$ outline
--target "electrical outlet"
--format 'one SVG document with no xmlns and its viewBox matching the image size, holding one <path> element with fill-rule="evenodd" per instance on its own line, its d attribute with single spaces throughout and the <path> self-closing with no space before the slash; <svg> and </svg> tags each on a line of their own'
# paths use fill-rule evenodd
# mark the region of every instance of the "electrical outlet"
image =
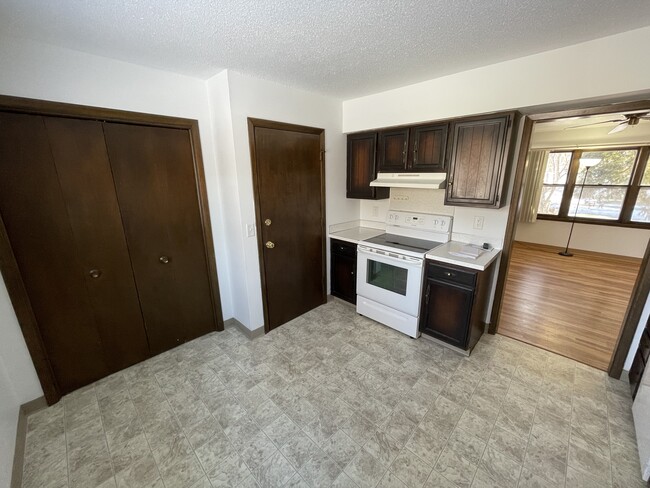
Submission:
<svg viewBox="0 0 650 488">
<path fill-rule="evenodd" d="M 475 216 L 474 219 L 473 228 L 476 230 L 482 230 L 484 225 L 484 217 L 482 216 Z"/>
<path fill-rule="evenodd" d="M 254 237 L 255 235 L 255 225 L 253 224 L 247 224 L 246 227 L 247 236 L 250 237 Z"/>
</svg>

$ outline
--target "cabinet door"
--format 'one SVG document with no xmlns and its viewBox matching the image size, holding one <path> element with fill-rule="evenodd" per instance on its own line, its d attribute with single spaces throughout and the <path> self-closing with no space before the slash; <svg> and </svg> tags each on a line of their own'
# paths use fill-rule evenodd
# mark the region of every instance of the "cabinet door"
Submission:
<svg viewBox="0 0 650 488">
<path fill-rule="evenodd" d="M 448 124 L 412 127 L 409 139 L 410 147 L 409 154 L 410 158 L 409 163 L 409 169 L 419 172 L 443 172 L 445 169 L 445 157 L 447 142 Z"/>
<path fill-rule="evenodd" d="M 407 162 L 408 140 L 409 132 L 408 128 L 384 131 L 379 132 L 379 140 L 378 149 L 379 153 L 378 164 L 378 171 L 383 172 L 398 172 L 406 170 Z"/>
<path fill-rule="evenodd" d="M 347 137 L 347 198 L 368 199 L 384 199 L 389 197 L 389 188 L 377 188 L 369 186 L 369 183 L 376 178 L 376 159 L 377 133 L 372 133 L 352 134 Z"/>
<path fill-rule="evenodd" d="M 191 140 L 188 130 L 104 122 L 104 130 L 120 208 L 142 310 L 152 353 L 156 354 L 216 329 L 216 313 L 213 308 L 197 189 Z"/>
<path fill-rule="evenodd" d="M 420 332 L 430 335 L 462 349 L 466 349 L 469 328 L 469 324 L 473 302 L 473 289 L 458 286 L 427 278 L 424 285 L 423 309 L 420 321 Z"/>
<path fill-rule="evenodd" d="M 37 326 L 60 393 L 67 393 L 109 374 L 111 369 L 102 346 L 102 338 L 96 327 L 93 311 L 87 292 L 86 272 L 76 251 L 76 244 L 57 174 L 43 117 L 35 115 L 0 113 L 0 212 Z"/>
<path fill-rule="evenodd" d="M 101 122 L 68 118 L 44 117 L 58 176 L 93 312 L 107 361 L 112 371 L 117 371 L 144 360 L 149 356 L 149 349 L 118 205 Z"/>
<path fill-rule="evenodd" d="M 452 123 L 449 156 L 449 168 L 445 203 L 456 205 L 498 207 L 502 198 L 501 192 L 504 181 L 506 160 L 510 129 L 510 115 L 490 118 L 474 119 L 466 121 L 460 121 Z"/>
<path fill-rule="evenodd" d="M 356 304 L 356 245 L 346 243 L 334 240 L 331 240 L 331 294 L 348 302 Z"/>
</svg>

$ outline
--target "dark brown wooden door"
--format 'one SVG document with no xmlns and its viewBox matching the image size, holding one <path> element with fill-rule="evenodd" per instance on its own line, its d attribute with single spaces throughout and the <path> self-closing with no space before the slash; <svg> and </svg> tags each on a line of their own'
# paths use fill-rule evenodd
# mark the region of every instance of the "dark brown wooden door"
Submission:
<svg viewBox="0 0 650 488">
<path fill-rule="evenodd" d="M 60 391 L 66 393 L 109 374 L 112 370 L 112 360 L 106 357 L 102 336 L 96 325 L 96 318 L 87 290 L 87 271 L 77 250 L 77 243 L 69 220 L 67 207 L 60 185 L 44 120 L 41 116 L 20 114 L 0 113 L 0 213 L 38 326 L 39 332 Z"/>
<path fill-rule="evenodd" d="M 266 331 L 270 330 L 326 302 L 325 278 L 324 201 L 323 163 L 321 159 L 322 130 L 295 128 L 275 123 L 252 121 L 250 134 L 255 180 L 255 188 L 258 214 L 265 309 Z M 279 128 L 269 128 L 272 124 Z M 270 225 L 265 224 L 268 218 Z"/>
<path fill-rule="evenodd" d="M 68 118 L 46 117 L 44 120 L 78 256 L 81 266 L 96 325 L 100 335 L 107 363 L 112 371 L 118 371 L 149 357 L 149 349 L 118 205 L 101 122 Z"/>
<path fill-rule="evenodd" d="M 213 309 L 201 220 L 191 141 L 188 130 L 116 123 L 104 123 L 104 130 L 120 208 L 151 351 L 155 354 L 216 329 L 216 315 Z"/>
<path fill-rule="evenodd" d="M 409 131 L 408 127 L 400 129 L 384 131 L 379 132 L 378 153 L 379 153 L 378 166 L 378 171 L 383 172 L 396 172 L 405 171 L 407 166 L 407 159 Z"/>
<path fill-rule="evenodd" d="M 418 172 L 441 172 L 445 171 L 445 157 L 447 142 L 448 124 L 439 124 L 428 126 L 420 126 L 412 128 L 409 139 L 410 148 L 409 153 L 410 160 L 408 166 L 410 170 Z"/>
<path fill-rule="evenodd" d="M 448 182 L 445 203 L 490 206 L 498 206 L 505 168 L 507 130 L 509 126 L 509 116 L 477 119 L 452 123 L 452 137 L 450 145 Z"/>
<path fill-rule="evenodd" d="M 353 134 L 347 136 L 347 198 L 368 199 L 384 199 L 389 197 L 389 188 L 382 188 L 372 187 L 368 184 L 375 179 L 377 174 L 376 162 L 377 132 Z"/>
</svg>

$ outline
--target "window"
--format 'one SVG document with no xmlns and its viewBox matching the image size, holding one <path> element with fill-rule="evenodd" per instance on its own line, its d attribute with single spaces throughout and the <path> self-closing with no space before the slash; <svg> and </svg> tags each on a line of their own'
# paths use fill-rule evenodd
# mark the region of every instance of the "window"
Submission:
<svg viewBox="0 0 650 488">
<path fill-rule="evenodd" d="M 538 216 L 549 219 L 586 221 L 628 225 L 650 225 L 650 169 L 647 164 L 650 146 L 616 149 L 561 151 L 551 151 L 547 158 L 541 195 L 538 207 Z M 594 166 L 588 163 L 598 161 Z"/>
</svg>

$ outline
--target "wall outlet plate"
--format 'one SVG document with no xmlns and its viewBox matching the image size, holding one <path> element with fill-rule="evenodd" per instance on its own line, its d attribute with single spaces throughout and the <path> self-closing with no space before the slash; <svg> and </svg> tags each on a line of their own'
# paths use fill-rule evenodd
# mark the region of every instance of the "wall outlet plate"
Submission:
<svg viewBox="0 0 650 488">
<path fill-rule="evenodd" d="M 473 229 L 478 230 L 482 230 L 484 225 L 484 217 L 482 216 L 474 216 L 474 218 Z"/>
<path fill-rule="evenodd" d="M 255 235 L 255 224 L 247 224 L 246 227 L 246 232 L 248 237 L 254 237 Z"/>
</svg>

